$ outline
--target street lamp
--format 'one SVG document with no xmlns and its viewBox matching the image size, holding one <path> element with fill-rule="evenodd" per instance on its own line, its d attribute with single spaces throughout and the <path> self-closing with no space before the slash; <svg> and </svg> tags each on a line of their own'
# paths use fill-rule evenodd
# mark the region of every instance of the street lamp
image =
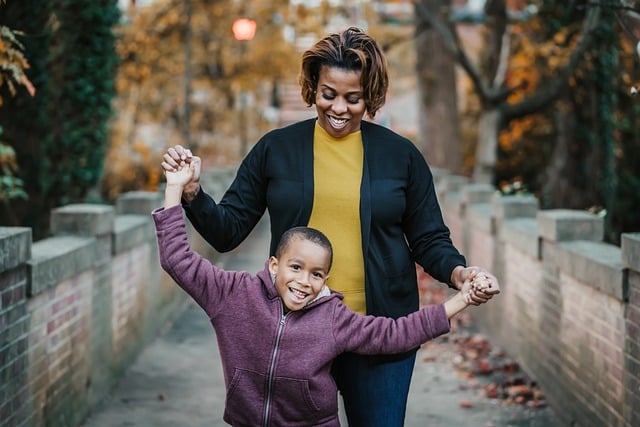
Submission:
<svg viewBox="0 0 640 427">
<path fill-rule="evenodd" d="M 239 18 L 234 21 L 232 25 L 232 29 L 235 39 L 241 42 L 241 57 L 244 61 L 246 54 L 246 42 L 251 41 L 255 36 L 257 24 L 254 20 L 247 18 Z M 243 158 L 246 153 L 248 144 L 246 111 L 247 105 L 247 94 L 241 86 L 239 97 L 240 95 L 240 114 L 239 118 L 240 124 L 240 158 Z"/>
<path fill-rule="evenodd" d="M 253 39 L 255 35 L 257 25 L 255 21 L 251 19 L 247 18 L 239 18 L 234 21 L 232 25 L 232 29 L 235 39 L 239 41 L 249 41 Z"/>
</svg>

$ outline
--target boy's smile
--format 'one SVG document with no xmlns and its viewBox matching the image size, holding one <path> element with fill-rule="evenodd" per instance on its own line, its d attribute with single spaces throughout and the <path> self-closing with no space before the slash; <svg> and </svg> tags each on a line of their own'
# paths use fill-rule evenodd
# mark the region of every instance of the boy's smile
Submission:
<svg viewBox="0 0 640 427">
<path fill-rule="evenodd" d="M 275 276 L 275 283 L 276 289 L 283 302 L 286 311 L 296 311 L 301 309 L 316 298 L 323 289 L 327 280 L 330 263 L 330 256 L 328 251 L 318 244 L 300 237 L 294 237 L 279 258 L 272 256 L 269 260 L 269 272 Z"/>
</svg>

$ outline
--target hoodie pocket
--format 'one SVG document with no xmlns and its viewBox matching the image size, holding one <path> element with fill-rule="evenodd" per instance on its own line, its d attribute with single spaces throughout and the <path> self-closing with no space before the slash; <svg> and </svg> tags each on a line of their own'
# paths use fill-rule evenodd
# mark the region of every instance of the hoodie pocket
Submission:
<svg viewBox="0 0 640 427">
<path fill-rule="evenodd" d="M 274 425 L 301 426 L 307 426 L 314 423 L 318 420 L 320 409 L 312 397 L 307 380 L 282 377 L 275 377 L 272 386 L 271 409 L 271 420 Z"/>
<path fill-rule="evenodd" d="M 269 416 L 271 425 L 304 426 L 308 426 L 318 419 L 321 410 L 313 400 L 307 380 L 281 377 L 274 377 L 271 386 L 271 392 L 268 396 L 267 385 L 267 376 L 256 372 L 236 368 L 228 390 L 225 412 L 225 420 L 240 425 L 260 425 L 265 411 L 265 406 L 269 397 Z"/>
<path fill-rule="evenodd" d="M 266 375 L 251 371 L 236 368 L 227 392 L 225 408 L 225 421 L 235 425 L 260 425 L 264 411 L 264 405 L 266 398 L 265 392 L 266 380 Z"/>
</svg>

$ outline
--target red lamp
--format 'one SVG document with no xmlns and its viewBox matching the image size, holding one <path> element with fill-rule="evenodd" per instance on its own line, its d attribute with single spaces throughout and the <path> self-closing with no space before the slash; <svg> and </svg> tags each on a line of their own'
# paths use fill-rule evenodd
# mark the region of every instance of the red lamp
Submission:
<svg viewBox="0 0 640 427">
<path fill-rule="evenodd" d="M 253 39 L 255 35 L 257 26 L 256 21 L 248 18 L 240 18 L 233 21 L 232 29 L 235 39 L 241 41 L 248 41 Z"/>
</svg>

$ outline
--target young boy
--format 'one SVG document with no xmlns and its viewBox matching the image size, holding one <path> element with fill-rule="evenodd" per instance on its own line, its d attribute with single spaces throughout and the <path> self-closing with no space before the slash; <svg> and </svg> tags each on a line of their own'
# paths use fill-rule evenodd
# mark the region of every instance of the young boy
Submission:
<svg viewBox="0 0 640 427">
<path fill-rule="evenodd" d="M 223 271 L 190 249 L 180 202 L 183 187 L 190 180 L 195 166 L 187 164 L 176 172 L 166 172 L 165 205 L 152 213 L 156 228 L 161 266 L 207 313 L 215 330 L 222 361 L 227 394 L 223 420 L 235 426 L 277 425 L 296 426 L 339 426 L 337 389 L 330 372 L 332 361 L 339 354 L 346 351 L 368 354 L 388 354 L 405 352 L 418 347 L 425 342 L 449 331 L 449 318 L 473 303 L 470 297 L 475 287 L 490 286 L 499 292 L 495 278 L 483 276 L 466 283 L 461 291 L 442 304 L 432 306 L 398 319 L 360 315 L 353 312 L 342 303 L 342 296 L 330 290 L 326 285 L 332 261 L 331 243 L 320 231 L 306 227 L 294 228 L 284 233 L 274 256 L 270 257 L 264 270 L 255 276 L 245 272 Z"/>
</svg>

